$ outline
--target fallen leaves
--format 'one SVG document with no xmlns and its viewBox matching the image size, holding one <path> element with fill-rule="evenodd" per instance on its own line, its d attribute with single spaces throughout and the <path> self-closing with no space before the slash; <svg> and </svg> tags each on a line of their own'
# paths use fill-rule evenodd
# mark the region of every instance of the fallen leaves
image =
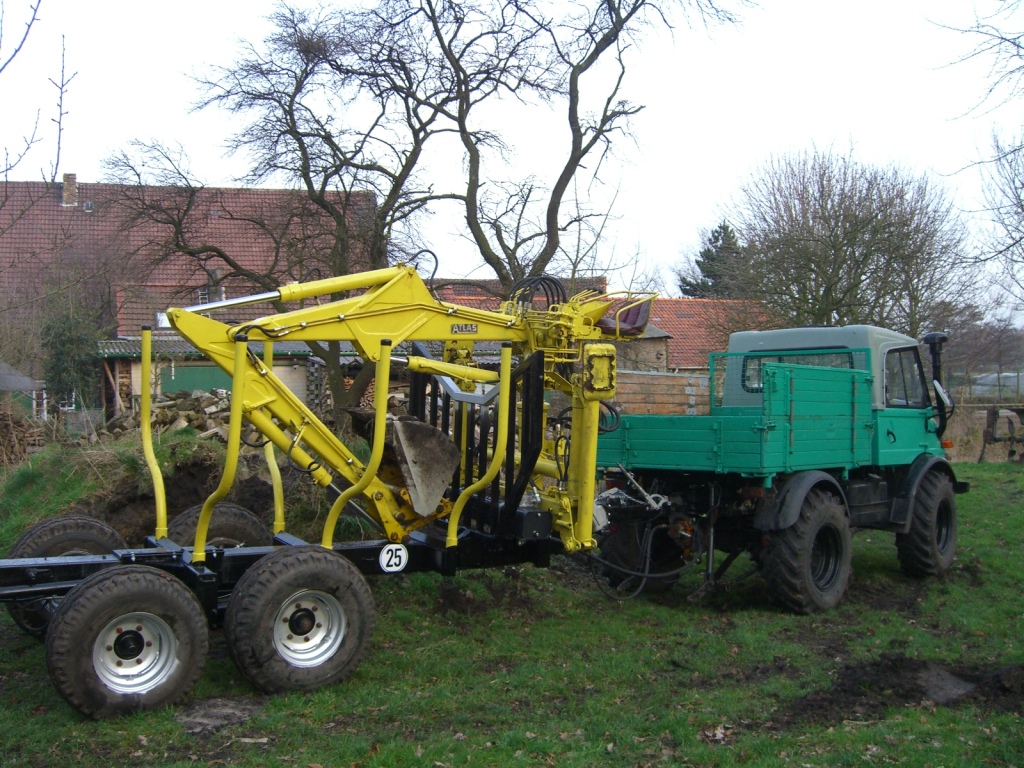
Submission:
<svg viewBox="0 0 1024 768">
<path fill-rule="evenodd" d="M 734 731 L 733 726 L 726 724 L 722 724 L 710 729 L 706 729 L 701 732 L 702 738 L 710 744 L 724 744 L 732 737 Z"/>
</svg>

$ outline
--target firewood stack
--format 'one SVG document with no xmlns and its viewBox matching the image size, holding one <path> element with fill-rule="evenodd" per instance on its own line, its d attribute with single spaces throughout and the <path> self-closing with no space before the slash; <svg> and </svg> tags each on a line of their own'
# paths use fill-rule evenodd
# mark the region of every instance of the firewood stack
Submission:
<svg viewBox="0 0 1024 768">
<path fill-rule="evenodd" d="M 202 437 L 218 436 L 226 440 L 230 410 L 230 397 L 224 390 L 217 390 L 213 393 L 197 390 L 192 392 L 183 391 L 161 394 L 152 402 L 152 428 L 155 433 L 172 432 L 188 427 L 197 430 Z M 119 435 L 140 428 L 140 418 L 138 413 L 129 413 L 111 420 L 99 432 L 100 438 Z"/>
<path fill-rule="evenodd" d="M 42 449 L 45 443 L 44 428 L 35 421 L 15 416 L 9 411 L 0 409 L 0 465 L 9 466 L 24 460 L 28 455 Z"/>
</svg>

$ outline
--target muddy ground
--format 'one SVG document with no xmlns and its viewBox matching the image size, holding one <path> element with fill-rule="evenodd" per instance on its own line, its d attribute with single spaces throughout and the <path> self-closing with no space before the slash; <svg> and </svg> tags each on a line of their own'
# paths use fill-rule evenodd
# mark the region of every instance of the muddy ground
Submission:
<svg viewBox="0 0 1024 768">
<path fill-rule="evenodd" d="M 770 721 L 744 723 L 746 729 L 777 731 L 808 725 L 833 726 L 854 721 L 864 722 L 880 719 L 893 707 L 925 708 L 973 705 L 984 711 L 1024 712 L 1024 667 L 1018 664 L 966 667 L 907 656 L 898 647 L 881 653 L 877 659 L 840 665 L 830 686 L 809 692 L 781 707 Z M 450 618 L 455 613 L 469 618 L 497 605 L 518 612 L 544 612 L 543 606 L 534 604 L 532 596 L 518 589 L 516 569 L 505 569 L 504 576 L 480 572 L 473 580 L 481 585 L 467 592 L 442 582 L 433 610 Z M 822 657 L 840 659 L 849 655 L 846 637 L 852 618 L 839 611 L 808 621 L 794 622 L 790 638 Z M 853 586 L 846 600 L 896 615 L 913 616 L 919 612 L 919 596 L 926 587 L 925 581 L 901 592 L 865 584 Z M 696 674 L 691 685 L 713 689 L 724 685 L 763 682 L 775 676 L 800 678 L 800 672 L 785 657 L 776 657 L 771 664 L 748 667 L 727 667 L 704 677 Z M 576 590 L 589 592 L 596 600 L 600 597 L 588 570 L 569 558 L 557 558 L 552 569 L 559 573 L 564 584 Z M 728 608 L 723 605 L 723 622 L 730 623 Z"/>
<path fill-rule="evenodd" d="M 1019 665 L 980 667 L 953 667 L 937 661 L 908 657 L 897 647 L 882 652 L 876 660 L 840 665 L 830 686 L 806 694 L 781 707 L 769 722 L 745 724 L 752 729 L 781 730 L 807 724 L 829 725 L 877 719 L 893 707 L 955 707 L 971 703 L 985 710 L 1024 712 L 1024 669 Z M 475 586 L 469 593 L 447 580 L 439 581 L 434 613 L 464 622 L 495 608 L 521 615 L 546 615 L 545 606 L 520 584 L 519 570 L 509 566 L 502 571 L 480 572 L 472 577 Z M 139 491 L 136 483 L 126 483 L 105 495 L 82 503 L 72 511 L 91 515 L 110 523 L 134 547 L 152 532 L 154 503 L 152 495 Z M 203 463 L 179 466 L 166 485 L 169 518 L 203 502 L 219 481 L 219 468 Z M 262 707 L 262 699 L 240 701 L 213 699 L 194 702 L 180 714 L 195 732 L 210 731 L 249 717 Z M 847 655 L 842 605 L 835 615 L 826 615 L 821 621 L 793 623 L 793 638 L 822 657 L 841 659 Z M 866 584 L 852 585 L 846 602 L 866 605 L 873 609 L 911 617 L 916 612 L 922 584 L 895 591 Z M 694 678 L 693 685 L 710 687 L 739 682 L 760 682 L 775 675 L 790 676 L 799 674 L 785 658 L 776 658 L 774 663 L 745 669 L 727 668 L 705 678 Z M 244 474 L 228 499 L 251 510 L 267 524 L 273 519 L 272 487 L 252 471 Z M 586 568 L 567 558 L 557 558 L 553 568 L 565 586 L 601 599 Z M 965 577 L 975 578 L 966 566 Z"/>
<path fill-rule="evenodd" d="M 137 480 L 127 479 L 118 485 L 73 506 L 68 513 L 89 515 L 105 521 L 118 531 L 131 546 L 142 546 L 145 537 L 152 534 L 155 516 L 155 502 L 151 489 L 140 490 Z M 221 467 L 204 460 L 176 465 L 174 474 L 164 479 L 166 501 L 169 521 L 193 506 L 201 505 L 217 486 L 220 480 Z M 251 511 L 269 526 L 273 519 L 273 495 L 271 485 L 259 477 L 258 469 L 262 467 L 262 457 L 254 457 L 248 463 L 243 455 L 239 473 L 239 477 L 226 500 L 240 505 Z M 284 474 L 286 484 L 297 481 L 286 470 Z"/>
<path fill-rule="evenodd" d="M 1024 712 L 1024 667 L 1017 665 L 978 667 L 951 666 L 938 661 L 909 657 L 899 650 L 883 651 L 877 659 L 840 665 L 831 684 L 789 701 L 774 712 L 770 720 L 729 725 L 729 729 L 776 733 L 817 724 L 825 727 L 883 719 L 889 711 L 903 707 L 928 710 L 938 707 L 974 706 L 985 712 Z M 436 598 L 430 610 L 456 626 L 496 609 L 515 617 L 549 615 L 543 597 L 522 583 L 518 569 L 510 567 L 501 571 L 473 572 L 468 576 L 469 589 L 446 579 L 438 581 Z M 246 720 L 261 710 L 267 697 L 216 697 L 192 702 L 175 715 L 187 730 L 200 736 Z M 776 676 L 799 679 L 801 671 L 781 656 L 771 663 L 745 667 L 725 667 L 713 673 L 686 679 L 689 687 L 713 689 L 726 685 L 761 683 Z M 841 613 L 818 622 L 794 623 L 793 639 L 827 658 L 841 658 L 849 653 L 843 635 L 849 628 Z M 587 590 L 592 599 L 600 599 L 588 574 L 575 563 L 559 557 L 553 567 L 572 589 Z M 890 608 L 907 610 L 905 595 L 894 601 Z M 218 641 L 215 635 L 212 652 L 218 654 Z M 879 604 L 879 595 L 869 599 Z M 730 621 L 726 612 L 722 620 Z"/>
</svg>

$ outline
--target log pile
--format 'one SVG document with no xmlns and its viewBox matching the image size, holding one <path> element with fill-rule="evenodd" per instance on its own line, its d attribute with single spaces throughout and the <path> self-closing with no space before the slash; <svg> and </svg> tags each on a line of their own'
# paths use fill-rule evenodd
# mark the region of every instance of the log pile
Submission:
<svg viewBox="0 0 1024 768">
<path fill-rule="evenodd" d="M 230 393 L 225 390 L 217 390 L 213 393 L 198 390 L 191 392 L 183 391 L 161 394 L 151 404 L 153 415 L 151 423 L 154 433 L 172 432 L 188 427 L 195 429 L 203 438 L 216 436 L 226 441 L 230 414 Z M 140 428 L 139 413 L 128 413 L 112 420 L 96 433 L 100 439 L 108 439 Z M 405 395 L 397 389 L 389 394 L 389 409 L 393 412 L 404 412 Z M 372 383 L 370 391 L 362 400 L 366 408 L 373 408 Z"/>
<path fill-rule="evenodd" d="M 155 433 L 171 432 L 186 428 L 195 429 L 203 437 L 217 436 L 226 440 L 230 409 L 230 396 L 223 390 L 217 390 L 213 393 L 198 390 L 191 392 L 183 391 L 162 394 L 152 402 L 152 428 Z M 138 429 L 140 425 L 139 413 L 129 413 L 109 421 L 98 433 L 100 438 L 113 437 Z"/>
<path fill-rule="evenodd" d="M 230 393 L 225 390 L 217 390 L 213 393 L 197 390 L 160 394 L 151 404 L 153 433 L 159 434 L 192 427 L 203 438 L 213 437 L 226 441 L 230 414 Z M 46 427 L 37 422 L 12 416 L 8 411 L 0 410 L 0 465 L 10 465 L 20 462 L 29 454 L 42 448 L 47 441 Z M 92 433 L 77 438 L 74 442 L 85 443 L 113 440 L 126 433 L 137 431 L 140 427 L 140 416 L 138 412 L 130 412 L 114 418 Z M 396 388 L 389 396 L 389 410 L 394 413 L 404 413 L 405 395 Z M 363 399 L 364 407 L 372 408 L 372 384 L 371 390 Z M 259 436 L 250 435 L 249 439 L 263 441 Z M 50 439 L 57 439 L 55 435 L 50 435 Z"/>
<path fill-rule="evenodd" d="M 34 420 L 19 417 L 6 410 L 0 410 L 0 465 L 9 466 L 17 463 L 23 460 L 30 454 L 41 450 L 45 444 L 45 430 L 43 426 Z"/>
</svg>

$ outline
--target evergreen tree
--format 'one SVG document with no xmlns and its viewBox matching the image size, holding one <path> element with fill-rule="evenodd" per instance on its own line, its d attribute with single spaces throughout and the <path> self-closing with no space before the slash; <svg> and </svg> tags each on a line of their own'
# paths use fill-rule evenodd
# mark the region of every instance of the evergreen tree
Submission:
<svg viewBox="0 0 1024 768">
<path fill-rule="evenodd" d="M 681 270 L 677 274 L 681 293 L 684 297 L 699 298 L 729 298 L 729 292 L 725 277 L 729 272 L 727 265 L 741 253 L 742 249 L 735 231 L 726 220 L 708 234 L 706 245 L 700 252 L 688 274 Z"/>
<path fill-rule="evenodd" d="M 80 404 L 87 408 L 97 406 L 99 398 L 99 359 L 97 353 L 97 343 L 101 336 L 97 322 L 87 314 L 69 307 L 55 313 L 45 321 L 41 329 L 41 342 L 45 353 L 44 372 L 47 392 L 56 402 L 69 405 Z"/>
</svg>

